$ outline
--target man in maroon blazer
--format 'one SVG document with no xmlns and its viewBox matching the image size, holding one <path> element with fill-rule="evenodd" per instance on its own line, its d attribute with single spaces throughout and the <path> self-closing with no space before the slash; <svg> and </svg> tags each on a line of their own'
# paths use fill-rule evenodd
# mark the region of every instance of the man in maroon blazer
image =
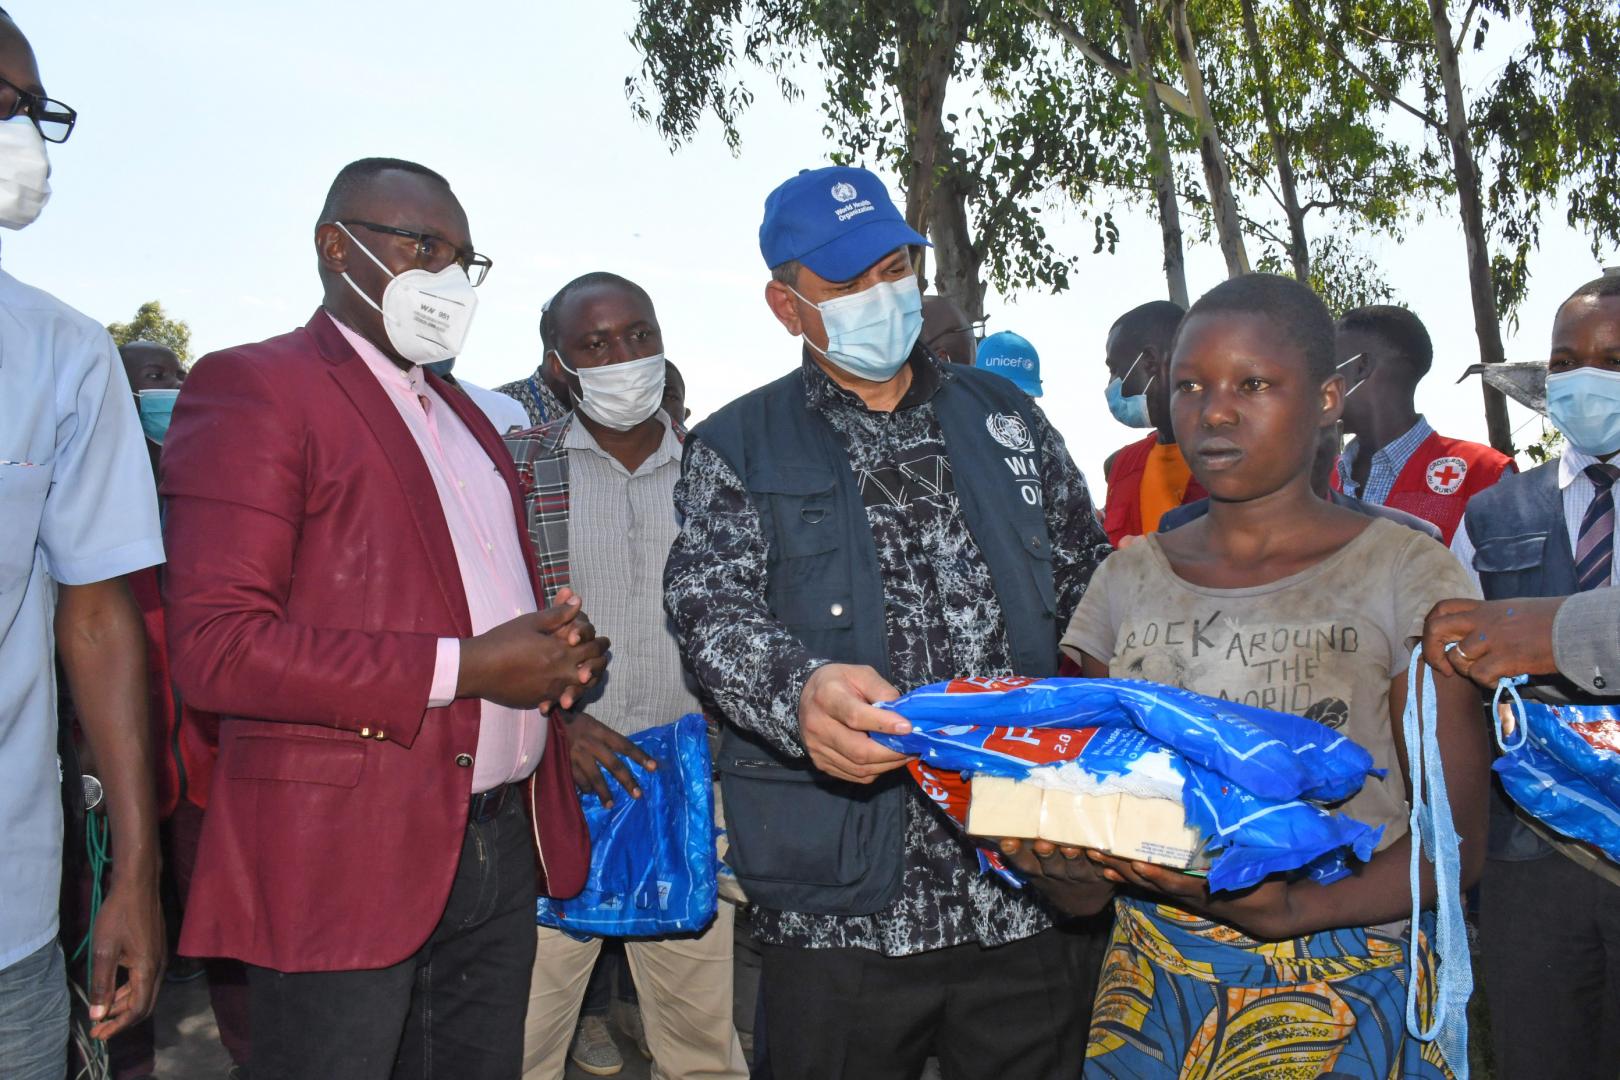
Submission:
<svg viewBox="0 0 1620 1080">
<path fill-rule="evenodd" d="M 181 943 L 187 955 L 238 957 L 248 965 L 255 1080 L 450 1076 L 474 1080 L 517 1076 L 533 953 L 535 889 L 566 897 L 582 888 L 589 851 L 561 726 L 550 713 L 600 677 L 607 651 L 573 599 L 541 612 L 515 472 L 498 435 L 473 404 L 420 366 L 459 352 L 488 260 L 474 252 L 464 211 L 442 176 L 408 161 L 365 158 L 339 172 L 314 231 L 324 302 L 305 327 L 261 343 L 225 350 L 198 361 L 176 407 L 161 461 L 169 559 L 166 596 L 173 676 L 190 705 L 222 715 L 219 751 Z"/>
</svg>

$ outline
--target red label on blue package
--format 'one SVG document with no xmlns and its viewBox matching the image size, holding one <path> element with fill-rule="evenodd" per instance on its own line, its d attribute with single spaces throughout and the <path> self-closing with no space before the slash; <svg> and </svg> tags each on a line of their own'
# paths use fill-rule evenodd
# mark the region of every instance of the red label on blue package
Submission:
<svg viewBox="0 0 1620 1080">
<path fill-rule="evenodd" d="M 1039 680 L 1031 678 L 1014 676 L 1005 677 L 979 677 L 954 679 L 947 685 L 947 693 L 977 693 L 1006 692 L 1034 684 Z"/>
<path fill-rule="evenodd" d="M 1613 753 L 1620 753 L 1620 722 L 1609 719 L 1587 722 L 1571 722 L 1568 727 L 1596 749 Z"/>
<path fill-rule="evenodd" d="M 984 742 L 984 749 L 1010 757 L 1025 760 L 1034 765 L 1060 764 L 1075 759 L 1099 729 L 1095 728 L 1071 729 L 1044 727 L 996 727 L 991 729 Z"/>
</svg>

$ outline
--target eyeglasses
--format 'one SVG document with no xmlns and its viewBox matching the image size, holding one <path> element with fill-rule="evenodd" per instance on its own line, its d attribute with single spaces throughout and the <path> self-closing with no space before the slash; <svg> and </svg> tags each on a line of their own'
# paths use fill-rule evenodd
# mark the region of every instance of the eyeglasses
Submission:
<svg viewBox="0 0 1620 1080">
<path fill-rule="evenodd" d="M 76 111 L 61 102 L 31 93 L 0 77 L 0 89 L 12 91 L 8 99 L 0 95 L 0 121 L 8 121 L 20 114 L 26 115 L 47 142 L 64 143 L 72 133 L 76 120 Z"/>
<path fill-rule="evenodd" d="M 415 242 L 415 254 L 418 261 L 429 264 L 439 261 L 446 250 L 453 254 L 453 261 L 461 265 L 468 275 L 471 285 L 477 287 L 482 283 L 492 266 L 492 260 L 469 249 L 464 250 L 439 237 L 429 234 L 358 220 L 342 221 L 345 226 L 357 226 L 375 232 L 407 238 Z"/>
</svg>

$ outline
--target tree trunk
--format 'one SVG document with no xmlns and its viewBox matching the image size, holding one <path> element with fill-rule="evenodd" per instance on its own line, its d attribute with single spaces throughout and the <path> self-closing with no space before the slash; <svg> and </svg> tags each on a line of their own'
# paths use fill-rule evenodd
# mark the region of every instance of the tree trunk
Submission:
<svg viewBox="0 0 1620 1080">
<path fill-rule="evenodd" d="M 945 100 L 958 47 L 964 35 L 968 0 L 944 0 L 934 18 L 896 23 L 898 54 L 896 91 L 901 103 L 906 127 L 909 153 L 903 180 L 906 198 L 905 217 L 908 225 L 925 235 L 929 235 L 933 193 L 940 174 L 941 154 L 949 152 L 949 135 L 944 127 Z M 919 254 L 917 269 L 920 279 L 926 279 L 926 255 Z"/>
<path fill-rule="evenodd" d="M 1190 306 L 1178 199 L 1174 179 L 1174 168 L 1162 106 L 1155 90 L 1151 58 L 1143 32 L 1136 0 L 1120 0 L 1119 8 L 1128 45 L 1133 87 L 1139 100 L 1149 146 L 1149 160 L 1161 229 L 1164 258 L 1163 266 L 1170 299 L 1184 309 Z"/>
<path fill-rule="evenodd" d="M 930 212 L 935 268 L 935 288 L 937 293 L 954 301 L 975 322 L 983 318 L 986 287 L 983 277 L 983 252 L 974 241 L 967 213 L 969 191 L 959 171 L 948 164 L 933 191 Z M 946 163 L 953 161 L 948 141 L 943 156 Z"/>
<path fill-rule="evenodd" d="M 1502 363 L 1505 357 L 1494 292 L 1482 198 L 1480 173 L 1472 146 L 1460 70 L 1445 0 L 1429 0 L 1438 69 L 1444 87 L 1446 132 L 1452 153 L 1461 218 L 1465 240 L 1474 320 L 1482 363 Z M 1509 455 L 1514 453 L 1504 396 L 1486 384 L 1484 394 L 1488 435 L 1492 446 Z"/>
<path fill-rule="evenodd" d="M 1258 86 L 1263 115 L 1269 132 L 1280 193 L 1289 230 L 1289 255 L 1296 280 L 1308 283 L 1310 279 L 1310 258 L 1303 213 L 1298 199 L 1296 175 L 1293 168 L 1287 134 L 1282 127 L 1277 110 L 1269 66 L 1269 59 L 1260 38 L 1254 0 L 1241 0 L 1242 21 Z"/>
<path fill-rule="evenodd" d="M 1248 273 L 1250 268 L 1241 229 L 1241 222 L 1220 137 L 1205 91 L 1186 10 L 1187 0 L 1169 0 L 1171 34 L 1187 86 L 1187 94 L 1195 110 L 1199 146 L 1218 239 L 1230 277 Z"/>
</svg>

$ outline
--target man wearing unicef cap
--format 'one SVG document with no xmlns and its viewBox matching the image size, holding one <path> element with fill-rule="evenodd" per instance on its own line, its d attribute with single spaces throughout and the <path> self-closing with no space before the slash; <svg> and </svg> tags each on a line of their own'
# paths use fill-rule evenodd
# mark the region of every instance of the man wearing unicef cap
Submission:
<svg viewBox="0 0 1620 1080">
<path fill-rule="evenodd" d="M 730 404 L 692 431 L 675 497 L 684 522 L 666 565 L 666 602 L 689 667 L 726 721 L 719 759 L 734 868 L 755 905 L 773 1072 L 779 1078 L 915 1076 L 932 1053 L 950 1075 L 1010 1077 L 1078 1076 L 1098 958 L 1096 937 L 1057 930 L 1039 898 L 981 874 L 976 851 L 907 777 L 904 758 L 881 747 L 867 732 L 905 730 L 904 720 L 873 706 L 921 684 L 962 676 L 1055 673 L 1058 634 L 1107 548 L 1082 477 L 1039 408 L 1009 381 L 966 367 L 942 364 L 920 345 L 921 307 L 911 256 L 926 240 L 905 224 L 878 178 L 862 168 L 803 171 L 768 196 L 759 242 L 771 276 L 764 299 L 787 332 L 803 339 L 800 364 L 788 374 Z"/>
</svg>

